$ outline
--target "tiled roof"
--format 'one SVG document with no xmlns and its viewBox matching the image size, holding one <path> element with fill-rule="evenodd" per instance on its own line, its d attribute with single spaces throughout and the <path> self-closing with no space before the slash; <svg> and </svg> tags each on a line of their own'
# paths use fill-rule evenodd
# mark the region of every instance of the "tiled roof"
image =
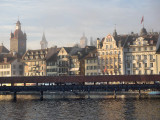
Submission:
<svg viewBox="0 0 160 120">
<path fill-rule="evenodd" d="M 1 45 L 0 48 L 0 54 L 3 53 L 9 53 L 9 51 L 5 46 Z"/>
<path fill-rule="evenodd" d="M 17 60 L 17 57 L 12 55 L 13 54 L 1 54 L 0 57 L 0 64 L 8 64 L 12 63 L 16 58 Z M 4 62 L 4 58 L 8 59 L 6 60 L 8 61 Z"/>
</svg>

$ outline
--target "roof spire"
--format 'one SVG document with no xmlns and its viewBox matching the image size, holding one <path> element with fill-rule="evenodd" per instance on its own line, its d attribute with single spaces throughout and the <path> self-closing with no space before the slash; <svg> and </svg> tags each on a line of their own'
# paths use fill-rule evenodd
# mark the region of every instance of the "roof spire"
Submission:
<svg viewBox="0 0 160 120">
<path fill-rule="evenodd" d="M 116 29 L 116 25 L 115 23 L 115 28 L 113 34 L 114 37 L 118 36 L 117 35 Z"/>
</svg>

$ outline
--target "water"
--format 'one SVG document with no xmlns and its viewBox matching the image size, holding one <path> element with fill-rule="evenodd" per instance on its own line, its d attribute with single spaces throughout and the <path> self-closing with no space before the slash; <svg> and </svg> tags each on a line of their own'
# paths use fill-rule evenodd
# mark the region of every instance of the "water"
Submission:
<svg viewBox="0 0 160 120">
<path fill-rule="evenodd" d="M 69 95 L 45 95 L 43 101 L 40 101 L 38 95 L 17 95 L 17 101 L 13 101 L 13 96 L 9 95 L 0 95 L 0 120 L 160 120 L 160 96 L 152 96 L 154 97 L 146 96 L 142 96 L 140 99 L 137 95 L 131 96 L 127 95 L 119 95 L 115 100 L 112 95 L 92 95 L 89 97 L 86 95 L 79 97 L 81 96 Z"/>
</svg>

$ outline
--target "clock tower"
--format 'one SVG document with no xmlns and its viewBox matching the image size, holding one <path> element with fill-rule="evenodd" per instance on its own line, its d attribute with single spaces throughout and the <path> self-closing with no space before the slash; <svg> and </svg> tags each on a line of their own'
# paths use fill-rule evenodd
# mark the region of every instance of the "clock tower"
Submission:
<svg viewBox="0 0 160 120">
<path fill-rule="evenodd" d="M 20 55 L 24 55 L 24 54 L 26 51 L 26 41 L 27 39 L 25 31 L 24 34 L 21 29 L 21 24 L 19 20 L 18 20 L 16 24 L 16 29 L 13 34 L 11 31 L 10 38 L 10 50 L 11 52 L 15 52 L 19 54 Z"/>
</svg>

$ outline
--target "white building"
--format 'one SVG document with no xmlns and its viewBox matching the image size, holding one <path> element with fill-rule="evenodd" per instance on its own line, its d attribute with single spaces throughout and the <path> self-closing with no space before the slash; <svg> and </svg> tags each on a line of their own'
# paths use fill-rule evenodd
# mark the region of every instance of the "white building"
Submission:
<svg viewBox="0 0 160 120">
<path fill-rule="evenodd" d="M 2 58 L 0 62 L 0 77 L 4 77 L 17 76 L 23 76 L 23 63 L 20 59 L 15 56 L 14 58 L 14 56 L 10 54 L 5 54 L 7 55 L 1 55 L 0 58 Z"/>
</svg>

